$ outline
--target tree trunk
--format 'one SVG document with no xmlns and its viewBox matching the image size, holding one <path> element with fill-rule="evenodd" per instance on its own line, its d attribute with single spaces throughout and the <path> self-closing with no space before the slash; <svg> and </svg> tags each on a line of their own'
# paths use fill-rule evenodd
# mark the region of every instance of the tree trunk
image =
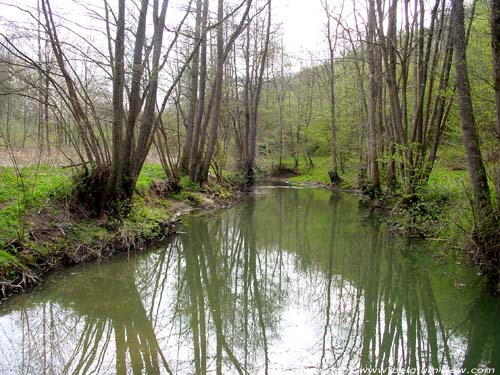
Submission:
<svg viewBox="0 0 500 375">
<path fill-rule="evenodd" d="M 201 43 L 200 54 L 199 77 L 198 85 L 199 89 L 199 94 L 196 106 L 196 110 L 194 119 L 192 140 L 189 158 L 189 176 L 194 181 L 197 173 L 200 161 L 199 149 L 200 137 L 202 130 L 202 124 L 204 121 L 206 94 L 207 72 L 207 44 L 208 32 L 207 33 L 208 22 L 209 0 L 204 0 L 203 5 L 203 9 L 201 21 Z"/>
<path fill-rule="evenodd" d="M 327 16 L 327 37 L 329 56 L 328 69 L 327 67 L 328 77 L 329 98 L 330 116 L 331 148 L 332 156 L 332 168 L 328 173 L 332 187 L 341 184 L 341 179 L 338 174 L 338 166 L 337 133 L 336 114 L 335 79 L 335 66 L 334 55 L 338 34 L 332 35 L 332 28 L 331 21 L 332 17 L 329 11 L 327 3 L 322 3 Z"/>
<path fill-rule="evenodd" d="M 144 45 L 146 41 L 146 22 L 149 5 L 149 0 L 141 0 L 141 4 L 137 28 L 135 37 L 133 61 L 131 82 L 129 104 L 129 110 L 125 135 L 124 144 L 122 151 L 121 157 L 123 165 L 123 172 L 124 176 L 131 176 L 132 162 L 134 156 L 134 147 L 136 134 L 136 127 L 137 121 L 141 108 L 141 82 L 142 74 L 144 69 L 143 58 Z"/>
<path fill-rule="evenodd" d="M 117 29 L 115 41 L 115 48 L 113 74 L 113 92 L 112 103 L 113 109 L 112 132 L 112 155 L 113 161 L 111 167 L 110 176 L 108 180 L 105 195 L 109 196 L 116 193 L 117 186 L 121 185 L 121 180 L 123 165 L 122 153 L 123 131 L 124 112 L 123 99 L 124 98 L 125 70 L 124 56 L 125 50 L 125 0 L 119 0 L 118 9 Z"/>
<path fill-rule="evenodd" d="M 380 181 L 378 163 L 376 129 L 377 129 L 376 120 L 377 96 L 375 70 L 375 66 L 376 62 L 374 49 L 376 48 L 375 40 L 376 18 L 375 7 L 374 0 L 369 0 L 368 29 L 368 41 L 367 50 L 368 54 L 369 76 L 368 89 L 369 87 L 368 110 L 368 155 L 372 188 L 377 191 L 380 187 Z"/>
<path fill-rule="evenodd" d="M 456 81 L 458 96 L 458 101 L 462 131 L 467 158 L 471 186 L 473 194 L 473 208 L 475 216 L 475 240 L 478 242 L 481 262 L 485 262 L 490 274 L 496 275 L 498 280 L 499 266 L 498 252 L 491 253 L 498 244 L 492 241 L 498 240 L 497 225 L 490 199 L 490 193 L 488 185 L 486 171 L 484 166 L 480 148 L 479 136 L 475 124 L 466 56 L 466 43 L 464 23 L 464 9 L 463 0 L 452 0 L 452 17 L 454 38 Z"/>
<path fill-rule="evenodd" d="M 491 24 L 492 46 L 492 50 L 494 74 L 494 85 L 496 105 L 496 133 L 498 144 L 498 151 L 500 154 L 500 0 L 491 0 Z M 497 161 L 498 165 L 497 166 L 496 188 L 497 196 L 497 212 L 500 213 L 500 162 Z"/>
<path fill-rule="evenodd" d="M 212 94 L 214 98 L 214 104 L 211 115 L 211 127 L 209 135 L 209 140 L 206 155 L 203 161 L 203 170 L 199 179 L 203 182 L 207 180 L 210 166 L 214 152 L 216 141 L 217 143 L 217 137 L 220 113 L 220 108 L 222 97 L 222 91 L 224 67 L 224 31 L 223 27 L 224 7 L 224 0 L 218 0 L 218 10 L 217 43 L 217 53 L 216 72 L 214 92 Z"/>
<path fill-rule="evenodd" d="M 251 93 L 248 105 L 248 123 L 247 121 L 248 127 L 246 130 L 246 138 L 247 142 L 246 147 L 246 157 L 244 164 L 245 184 L 249 186 L 253 185 L 255 177 L 254 174 L 255 161 L 257 154 L 257 138 L 258 116 L 258 110 L 260 102 L 260 98 L 264 75 L 269 51 L 271 28 L 272 6 L 272 0 L 269 0 L 267 5 L 268 9 L 266 31 L 264 45 L 261 58 L 258 62 L 258 68 L 254 68 L 256 72 L 258 69 L 257 78 L 255 84 L 251 83 L 250 81 L 248 61 L 247 62 L 247 78 L 248 92 Z M 248 55 L 248 44 L 247 46 L 247 54 L 246 58 L 251 59 Z M 247 43 L 250 43 L 249 33 L 247 33 L 248 41 Z"/>
<path fill-rule="evenodd" d="M 197 7 L 196 14 L 196 20 L 194 42 L 194 48 L 195 48 L 191 65 L 191 81 L 190 94 L 189 109 L 188 113 L 184 148 L 180 166 L 182 172 L 188 174 L 189 172 L 189 161 L 191 153 L 192 142 L 195 117 L 198 99 L 198 88 L 199 78 L 198 74 L 199 68 L 199 62 L 201 39 L 201 29 L 202 7 L 202 0 L 197 0 L 196 7 Z"/>
</svg>

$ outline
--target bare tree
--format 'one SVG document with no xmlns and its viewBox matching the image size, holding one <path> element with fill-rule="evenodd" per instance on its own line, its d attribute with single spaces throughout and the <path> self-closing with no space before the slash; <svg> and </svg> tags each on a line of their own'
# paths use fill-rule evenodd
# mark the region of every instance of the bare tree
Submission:
<svg viewBox="0 0 500 375">
<path fill-rule="evenodd" d="M 97 213 L 127 213 L 138 178 L 171 93 L 185 70 L 185 65 L 178 70 L 176 76 L 172 78 L 161 105 L 157 108 L 159 77 L 179 34 L 178 29 L 168 49 L 164 50 L 163 39 L 168 0 L 141 0 L 135 9 L 127 8 L 125 0 L 119 0 L 117 13 L 104 1 L 104 15 L 94 10 L 92 14 L 104 25 L 108 51 L 104 52 L 83 36 L 79 35 L 80 41 L 89 46 L 87 51 L 79 45 L 66 42 L 62 43 L 60 34 L 66 30 L 58 24 L 62 21 L 52 9 L 50 0 L 40 0 L 41 19 L 27 10 L 23 9 L 43 31 L 46 36 L 55 61 L 55 66 L 50 66 L 33 59 L 10 39 L 4 36 L 2 44 L 11 53 L 32 69 L 44 76 L 44 93 L 50 84 L 58 98 L 51 98 L 52 102 L 60 100 L 68 110 L 77 131 L 77 137 L 72 140 L 85 172 L 79 188 L 81 200 Z M 103 71 L 113 84 L 111 92 L 112 107 L 110 112 L 102 102 L 111 93 L 105 88 L 101 88 L 104 98 L 93 95 L 92 75 L 88 76 L 86 62 L 90 62 Z M 126 63 L 128 40 L 132 45 L 132 60 L 129 75 Z M 64 122 L 64 111 L 54 105 L 53 112 L 58 122 Z M 88 54 L 88 50 L 96 51 L 99 62 Z M 84 75 L 77 74 L 83 60 Z M 112 125 L 110 130 L 106 125 L 110 116 Z M 152 27 L 151 37 L 147 32 L 147 27 Z M 190 4 L 185 13 L 190 12 Z M 45 95 L 43 101 L 47 103 Z M 109 115 L 103 114 L 106 110 Z"/>
<path fill-rule="evenodd" d="M 330 118 L 331 141 L 332 163 L 332 167 L 329 173 L 330 180 L 332 185 L 338 185 L 341 181 L 338 172 L 338 157 L 337 132 L 336 107 L 335 84 L 335 53 L 339 36 L 339 32 L 340 23 L 338 22 L 334 33 L 332 23 L 333 17 L 329 8 L 328 2 L 323 0 L 322 5 L 327 18 L 327 32 L 328 54 L 329 59 L 327 67 L 329 94 Z M 342 17 L 344 2 L 342 2 L 339 19 Z"/>
<path fill-rule="evenodd" d="M 241 157 L 240 164 L 240 168 L 244 176 L 244 185 L 251 186 L 254 182 L 255 177 L 254 174 L 255 162 L 257 155 L 257 142 L 258 112 L 263 84 L 265 71 L 268 59 L 271 34 L 272 17 L 271 6 L 272 1 L 268 0 L 266 5 L 267 11 L 267 16 L 263 26 L 265 31 L 259 46 L 259 33 L 256 29 L 253 41 L 250 24 L 247 28 L 244 51 L 245 71 L 243 94 L 244 122 L 242 136 L 242 140 L 239 145 L 243 148 L 240 152 Z M 253 20 L 253 27 L 258 28 L 257 22 Z M 253 42 L 253 52 L 251 49 Z"/>
</svg>

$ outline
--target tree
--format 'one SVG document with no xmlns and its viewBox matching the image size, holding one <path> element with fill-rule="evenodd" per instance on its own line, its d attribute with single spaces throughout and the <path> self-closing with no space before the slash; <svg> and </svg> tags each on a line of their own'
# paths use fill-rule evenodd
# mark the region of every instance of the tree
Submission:
<svg viewBox="0 0 500 375">
<path fill-rule="evenodd" d="M 376 44 L 376 39 L 375 35 L 376 31 L 376 21 L 375 4 L 374 0 L 369 0 L 367 38 L 367 48 L 369 72 L 368 85 L 368 158 L 371 180 L 371 185 L 374 190 L 378 190 L 380 186 L 380 182 L 378 162 L 377 145 L 377 126 L 376 122 L 377 118 L 376 114 L 377 108 L 377 101 L 382 99 L 377 97 L 378 93 L 376 79 L 377 61 L 375 52 Z"/>
<path fill-rule="evenodd" d="M 466 37 L 464 23 L 464 7 L 463 0 L 452 0 L 452 17 L 454 38 L 456 81 L 460 119 L 464 143 L 466 152 L 470 183 L 473 195 L 473 210 L 475 218 L 474 238 L 478 246 L 478 259 L 485 267 L 492 281 L 498 288 L 499 277 L 500 257 L 498 226 L 491 203 L 489 187 L 480 147 L 479 138 L 475 122 L 466 55 Z"/>
<path fill-rule="evenodd" d="M 253 22 L 256 29 L 252 41 L 251 25 L 247 26 L 244 55 L 245 65 L 245 72 L 243 94 L 244 120 L 244 131 L 242 140 L 239 144 L 242 149 L 240 152 L 241 157 L 240 164 L 240 168 L 244 177 L 244 183 L 247 187 L 253 185 L 255 178 L 254 173 L 255 163 L 257 155 L 257 143 L 258 113 L 265 71 L 268 59 L 271 34 L 271 26 L 272 14 L 271 9 L 272 1 L 268 0 L 266 5 L 267 11 L 267 17 L 262 26 L 265 30 L 260 45 L 258 39 L 260 35 L 257 22 Z M 252 42 L 254 50 L 250 50 Z"/>
<path fill-rule="evenodd" d="M 329 96 L 330 118 L 331 142 L 332 164 L 332 168 L 329 172 L 330 181 L 332 185 L 338 185 L 342 181 L 338 174 L 338 157 L 337 134 L 337 124 L 335 108 L 336 104 L 335 91 L 335 52 L 337 45 L 339 24 L 337 21 L 337 27 L 334 35 L 333 36 L 332 23 L 332 16 L 327 1 L 322 1 L 323 8 L 327 17 L 327 28 L 328 58 L 327 72 L 328 78 Z M 341 8 L 345 5 L 342 3 Z"/>
<path fill-rule="evenodd" d="M 131 25 L 127 26 L 128 18 L 133 19 L 136 15 L 126 15 L 126 0 L 118 1 L 118 12 L 116 20 L 116 37 L 111 36 L 113 25 L 109 15 L 114 14 L 108 2 L 104 2 L 105 15 L 100 17 L 105 24 L 108 41 L 108 55 L 99 50 L 100 58 L 106 58 L 109 63 L 109 70 L 105 71 L 112 81 L 112 131 L 111 143 L 103 124 L 102 116 L 98 112 L 99 99 L 92 95 L 86 82 L 82 82 L 74 59 L 69 58 L 69 54 L 83 52 L 81 47 L 65 43 L 61 43 L 58 24 L 49 0 L 41 0 L 41 12 L 44 18 L 37 23 L 45 30 L 55 61 L 58 71 L 54 72 L 32 59 L 6 37 L 4 44 L 10 51 L 43 75 L 54 88 L 58 96 L 68 107 L 78 132 L 77 152 L 80 157 L 85 171 L 78 190 L 80 199 L 99 215 L 104 213 L 119 214 L 127 214 L 140 172 L 153 142 L 155 133 L 173 87 L 178 81 L 184 70 L 180 69 L 179 76 L 173 78 L 172 85 L 166 94 L 161 107 L 157 112 L 157 96 L 160 72 L 165 65 L 171 48 L 164 55 L 163 51 L 163 38 L 168 0 L 158 1 L 141 0 L 139 5 L 135 32 L 131 33 Z M 128 86 L 125 63 L 126 49 L 126 41 L 129 37 L 133 43 L 133 56 L 131 70 L 130 86 Z M 153 33 L 150 41 L 147 40 L 148 10 L 152 9 L 152 21 Z M 83 55 L 83 61 L 91 60 L 91 56 Z M 105 63 L 97 63 L 100 68 Z M 91 42 L 82 37 L 87 44 Z M 127 90 L 127 101 L 124 94 Z M 175 43 L 178 33 L 174 37 Z"/>
<path fill-rule="evenodd" d="M 496 129 L 497 133 L 498 147 L 500 150 L 500 0 L 491 0 L 491 25 L 492 47 L 493 66 L 494 76 L 494 85 L 496 105 Z M 497 210 L 500 214 L 500 163 L 498 163 L 496 181 Z"/>
</svg>

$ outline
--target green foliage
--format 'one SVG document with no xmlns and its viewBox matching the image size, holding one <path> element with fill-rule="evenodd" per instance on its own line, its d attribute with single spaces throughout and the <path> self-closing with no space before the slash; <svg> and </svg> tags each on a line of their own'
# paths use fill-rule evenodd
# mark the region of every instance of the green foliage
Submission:
<svg viewBox="0 0 500 375">
<path fill-rule="evenodd" d="M 23 268 L 24 266 L 16 256 L 4 250 L 0 250 L 0 267 L 14 266 Z"/>
<path fill-rule="evenodd" d="M 23 227 L 23 221 L 24 219 L 20 213 L 23 212 L 17 204 L 12 204 L 0 210 L 0 249 L 5 245 L 8 240 L 20 238 L 21 233 L 21 227 Z"/>
<path fill-rule="evenodd" d="M 46 198 L 54 198 L 66 195 L 69 193 L 71 186 L 70 174 L 64 171 L 63 169 L 44 165 L 38 167 L 34 166 L 21 168 L 19 176 L 14 167 L 0 167 L 0 203 L 12 203 L 16 201 L 21 201 L 28 207 L 35 207 L 43 202 Z"/>
<path fill-rule="evenodd" d="M 152 239 L 159 235 L 161 231 L 161 224 L 167 221 L 170 217 L 170 215 L 166 214 L 165 209 L 158 207 L 147 206 L 143 204 L 135 204 L 130 215 L 120 226 L 119 231 L 123 237 L 128 238 L 131 243 L 136 242 L 138 238 L 142 241 L 147 241 Z"/>
<path fill-rule="evenodd" d="M 70 175 L 60 168 L 45 165 L 37 166 L 24 167 L 17 171 L 12 167 L 0 167 L 0 246 L 10 239 L 16 238 L 22 240 L 26 233 L 25 226 L 26 228 L 25 216 L 29 213 L 38 211 L 50 200 L 62 199 L 69 196 L 71 189 L 71 180 Z"/>
<path fill-rule="evenodd" d="M 433 237 L 439 233 L 439 229 L 442 222 L 442 216 L 443 210 L 449 199 L 447 194 L 434 195 L 429 195 L 424 190 L 412 196 L 406 196 L 402 198 L 398 206 L 392 211 L 391 220 L 394 230 L 408 234 L 411 236 Z"/>
<path fill-rule="evenodd" d="M 403 197 L 391 216 L 392 225 L 395 230 L 417 236 L 445 239 L 452 239 L 457 242 L 464 240 L 464 236 L 472 227 L 472 214 L 467 196 L 468 186 L 468 174 L 464 171 L 451 170 L 438 164 L 431 174 L 428 185 L 420 188 L 413 197 Z"/>
<path fill-rule="evenodd" d="M 223 176 L 225 181 L 231 186 L 235 188 L 236 189 L 243 190 L 247 189 L 247 180 L 245 174 L 240 172 L 231 173 L 227 172 L 224 172 Z"/>
<path fill-rule="evenodd" d="M 329 184 L 329 179 L 328 172 L 331 168 L 331 157 L 313 157 L 314 167 L 310 168 L 303 164 L 299 165 L 299 175 L 290 179 L 291 182 L 299 182 L 297 183 L 312 182 L 325 184 Z"/>
</svg>

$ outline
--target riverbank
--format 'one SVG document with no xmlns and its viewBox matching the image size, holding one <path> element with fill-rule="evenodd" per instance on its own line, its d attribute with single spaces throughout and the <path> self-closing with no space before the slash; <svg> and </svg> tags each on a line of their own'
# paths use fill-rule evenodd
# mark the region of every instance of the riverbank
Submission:
<svg viewBox="0 0 500 375">
<path fill-rule="evenodd" d="M 13 294 L 25 291 L 42 283 L 46 274 L 55 269 L 90 261 L 100 261 L 118 253 L 130 251 L 143 251 L 148 245 L 159 242 L 173 235 L 182 215 L 197 209 L 210 210 L 230 206 L 237 201 L 236 190 L 229 184 L 210 183 L 202 188 L 185 179 L 181 182 L 182 190 L 176 194 L 162 190 L 163 172 L 159 165 L 148 165 L 140 177 L 131 212 L 128 218 L 120 221 L 93 217 L 72 202 L 72 180 L 69 172 L 57 167 L 42 166 L 27 168 L 17 171 L 12 168 L 2 167 L 0 182 L 0 263 L 0 301 Z"/>
<path fill-rule="evenodd" d="M 471 348 L 481 356 L 481 366 L 488 366 L 497 353 L 491 345 L 473 347 L 475 342 L 492 342 L 500 333 L 498 314 L 499 300 L 489 297 L 477 283 L 476 269 L 449 257 L 436 257 L 433 248 L 423 241 L 407 241 L 390 235 L 383 220 L 365 220 L 366 210 L 359 208 L 357 197 L 346 194 L 331 194 L 325 189 L 266 188 L 279 185 L 265 182 L 261 190 L 233 208 L 210 215 L 194 214 L 183 218 L 182 232 L 168 243 L 133 256 L 118 255 L 106 262 L 73 267 L 52 273 L 43 286 L 32 293 L 11 299 L 0 308 L 2 355 L 0 359 L 0 373 L 84 373 L 105 374 L 122 372 L 188 374 L 202 373 L 247 374 L 265 373 L 317 375 L 348 372 L 349 366 L 355 369 L 366 366 L 361 355 L 364 343 L 394 343 L 383 350 L 379 361 L 392 359 L 384 353 L 407 352 L 415 358 L 423 358 L 423 366 L 463 366 L 464 348 Z M 201 351 L 196 342 L 214 343 L 224 343 L 221 351 L 214 344 Z M 386 365 L 402 365 L 399 357 Z M 198 362 L 201 353 L 212 360 Z M 332 350 L 347 347 L 343 355 Z M 391 317 L 390 325 L 382 317 Z"/>
<path fill-rule="evenodd" d="M 356 172 L 357 168 L 347 165 L 339 174 L 342 181 L 334 190 L 356 194 L 360 196 L 360 203 L 366 205 L 373 211 L 385 214 L 391 231 L 398 234 L 413 237 L 417 237 L 441 241 L 447 248 L 466 248 L 473 225 L 473 215 L 470 204 L 470 192 L 467 171 L 456 166 L 437 162 L 429 179 L 427 186 L 423 187 L 413 197 L 405 197 L 399 189 L 391 190 L 384 190 L 375 197 L 367 197 L 359 187 L 359 177 Z M 312 157 L 313 166 L 307 166 L 303 161 L 294 173 L 279 178 L 293 184 L 326 188 L 331 190 L 328 173 L 331 161 L 329 157 Z M 272 173 L 274 167 L 266 166 L 265 171 Z"/>
</svg>

